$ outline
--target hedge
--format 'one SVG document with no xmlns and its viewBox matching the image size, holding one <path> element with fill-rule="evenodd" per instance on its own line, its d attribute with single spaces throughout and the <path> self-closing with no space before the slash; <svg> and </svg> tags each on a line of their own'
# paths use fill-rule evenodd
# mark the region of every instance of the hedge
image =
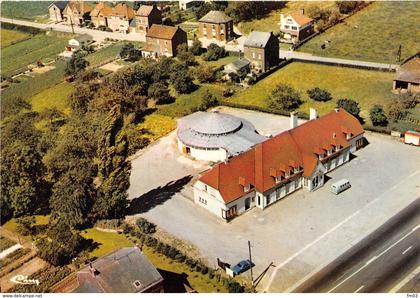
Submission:
<svg viewBox="0 0 420 298">
<path fill-rule="evenodd" d="M 2 22 L 1 25 L 1 29 L 17 30 L 23 32 L 34 35 L 43 32 L 41 29 L 27 26 L 15 24 L 4 22 Z"/>
</svg>

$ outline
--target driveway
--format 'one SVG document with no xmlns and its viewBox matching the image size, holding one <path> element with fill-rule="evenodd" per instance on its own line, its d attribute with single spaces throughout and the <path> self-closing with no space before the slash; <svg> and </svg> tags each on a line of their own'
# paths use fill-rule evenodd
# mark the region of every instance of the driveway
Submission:
<svg viewBox="0 0 420 298">
<path fill-rule="evenodd" d="M 386 220 L 388 212 L 393 212 L 396 203 L 404 206 L 420 196 L 419 186 L 420 174 L 418 168 L 420 157 L 420 149 L 406 145 L 389 137 L 367 132 L 366 137 L 371 144 L 356 152 L 355 158 L 329 174 L 330 178 L 324 187 L 313 192 L 300 190 L 264 210 L 255 208 L 228 223 L 223 222 L 205 210 L 196 205 L 190 200 L 185 199 L 186 195 L 176 192 L 160 204 L 141 212 L 140 215 L 154 222 L 168 232 L 181 239 L 185 239 L 196 246 L 204 257 L 214 266 L 217 257 L 232 264 L 248 256 L 247 240 L 252 242 L 253 260 L 256 264 L 254 276 L 259 275 L 271 261 L 276 265 L 290 264 L 293 270 L 287 272 L 291 281 L 299 278 L 303 271 L 318 267 L 319 253 L 300 258 L 301 253 L 312 251 L 307 249 L 319 244 L 328 245 L 322 249 L 325 256 L 334 256 L 339 253 L 342 244 L 347 247 L 357 238 L 367 232 L 372 219 Z M 284 130 L 288 128 L 289 119 L 285 117 L 247 111 L 223 108 L 222 110 L 245 118 L 254 123 L 260 132 L 272 132 L 272 125 Z M 351 182 L 353 187 L 338 196 L 331 194 L 329 188 L 331 184 L 341 178 L 348 178 Z M 271 285 L 275 291 L 282 291 L 283 287 L 274 287 L 279 282 L 274 273 L 272 278 L 263 280 L 264 290 L 270 290 Z M 352 221 L 354 214 L 357 214 L 357 227 L 347 231 L 344 224 Z M 157 171 L 146 165 L 143 169 Z M 382 211 L 378 213 L 379 208 L 372 203 L 379 204 Z M 156 150 L 154 157 L 161 156 Z M 189 184 L 183 188 L 192 188 Z"/>
</svg>

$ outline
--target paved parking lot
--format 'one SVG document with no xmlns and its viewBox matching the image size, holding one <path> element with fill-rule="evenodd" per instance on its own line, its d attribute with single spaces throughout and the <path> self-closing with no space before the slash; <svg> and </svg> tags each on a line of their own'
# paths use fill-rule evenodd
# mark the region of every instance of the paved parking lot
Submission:
<svg viewBox="0 0 420 298">
<path fill-rule="evenodd" d="M 384 202 L 386 209 L 386 202 L 390 200 L 401 200 L 404 205 L 407 201 L 400 198 L 416 199 L 420 194 L 420 173 L 419 169 L 420 151 L 417 147 L 409 146 L 387 136 L 365 133 L 370 145 L 356 152 L 355 158 L 329 174 L 330 178 L 322 188 L 313 192 L 300 190 L 262 211 L 255 208 L 228 223 L 223 222 L 214 216 L 185 198 L 185 194 L 175 193 L 161 204 L 140 214 L 175 236 L 193 243 L 213 265 L 217 257 L 232 263 L 248 257 L 247 240 L 251 241 L 253 249 L 253 259 L 256 264 L 254 276 L 258 274 L 272 261 L 277 264 L 289 259 L 298 251 L 335 227 L 345 219 L 377 199 Z M 283 130 L 288 128 L 289 118 L 253 112 L 223 108 L 223 112 L 228 112 L 247 119 L 253 123 L 261 133 L 273 133 L 273 127 Z M 329 192 L 330 185 L 343 177 L 351 181 L 353 187 L 337 196 Z M 150 163 L 143 164 L 141 158 L 135 161 L 136 167 L 147 168 L 148 175 L 158 181 L 164 169 L 153 167 Z M 301 268 L 314 265 L 296 258 L 294 265 L 297 271 Z M 373 210 L 365 219 L 382 216 Z M 329 253 L 334 253 L 334 241 L 330 240 Z M 353 234 L 363 233 L 356 229 Z M 363 225 L 363 219 L 357 218 Z M 192 187 L 187 184 L 184 188 Z M 198 169 L 193 174 L 199 173 Z"/>
</svg>

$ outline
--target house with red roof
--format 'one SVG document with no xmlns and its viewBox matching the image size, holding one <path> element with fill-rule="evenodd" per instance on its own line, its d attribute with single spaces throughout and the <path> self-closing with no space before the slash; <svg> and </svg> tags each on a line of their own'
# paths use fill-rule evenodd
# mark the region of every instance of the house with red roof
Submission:
<svg viewBox="0 0 420 298">
<path fill-rule="evenodd" d="M 324 116 L 318 118 L 316 111 L 311 109 L 310 120 L 303 124 L 297 126 L 297 114 L 291 113 L 291 128 L 267 140 L 257 144 L 249 150 L 217 164 L 209 170 L 203 173 L 194 186 L 194 199 L 196 203 L 221 218 L 227 221 L 244 212 L 254 207 L 263 209 L 292 193 L 302 188 L 312 192 L 323 185 L 325 174 L 349 161 L 351 153 L 362 147 L 364 143 L 364 131 L 358 120 L 343 109 L 337 109 Z"/>
<path fill-rule="evenodd" d="M 309 18 L 304 13 L 304 9 L 292 12 L 288 14 L 280 14 L 280 30 L 283 34 L 283 39 L 288 40 L 292 42 L 297 42 L 306 38 L 314 33 L 314 23 L 313 19 Z"/>
<path fill-rule="evenodd" d="M 134 32 L 146 34 L 153 24 L 162 24 L 162 12 L 158 9 L 156 5 L 152 5 L 141 5 L 137 11 L 135 17 L 130 25 L 133 29 L 134 27 Z"/>
</svg>

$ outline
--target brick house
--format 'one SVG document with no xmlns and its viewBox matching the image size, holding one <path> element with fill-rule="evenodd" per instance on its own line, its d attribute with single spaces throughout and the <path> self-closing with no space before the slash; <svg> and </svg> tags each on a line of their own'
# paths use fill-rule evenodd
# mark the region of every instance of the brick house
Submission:
<svg viewBox="0 0 420 298">
<path fill-rule="evenodd" d="M 77 271 L 75 277 L 69 280 L 66 290 L 75 293 L 164 293 L 164 279 L 153 265 L 142 252 L 138 247 L 124 247 L 92 262 L 84 268 Z"/>
<path fill-rule="evenodd" d="M 253 31 L 247 39 L 244 44 L 244 57 L 250 61 L 254 69 L 264 72 L 274 66 L 279 65 L 279 42 L 278 38 L 274 36 L 272 32 L 263 32 Z"/>
<path fill-rule="evenodd" d="M 94 8 L 84 1 L 69 1 L 63 12 L 63 16 L 65 21 L 69 24 L 80 25 L 90 20 L 90 13 L 92 10 Z"/>
<path fill-rule="evenodd" d="M 310 115 L 310 120 L 299 126 L 296 114 L 292 112 L 291 119 L 291 128 L 273 137 L 254 146 L 250 149 L 214 166 L 202 174 L 194 185 L 194 200 L 196 204 L 204 208 L 218 217 L 228 221 L 238 215 L 254 207 L 263 209 L 302 188 L 308 191 L 313 191 L 323 186 L 325 174 L 344 164 L 350 160 L 350 154 L 362 147 L 365 142 L 363 128 L 357 119 L 343 109 L 337 109 L 319 118 L 315 110 L 311 108 Z"/>
<path fill-rule="evenodd" d="M 143 57 L 151 57 L 155 58 L 160 56 L 175 57 L 177 53 L 177 47 L 181 44 L 187 44 L 187 33 L 178 27 L 154 24 L 150 29 L 146 35 L 146 44 L 142 51 Z"/>
<path fill-rule="evenodd" d="M 114 7 L 113 7 L 111 12 L 108 14 L 107 19 L 108 29 L 109 27 L 112 31 L 116 31 L 128 33 L 129 31 L 130 23 L 133 19 L 135 14 L 133 9 L 131 7 L 124 3 L 119 3 Z"/>
<path fill-rule="evenodd" d="M 64 16 L 63 14 L 64 10 L 68 3 L 68 1 L 58 1 L 51 3 L 49 7 L 48 6 L 49 18 L 50 20 L 56 22 L 61 22 L 64 20 Z"/>
<path fill-rule="evenodd" d="M 162 12 L 158 9 L 156 5 L 150 6 L 146 5 L 142 5 L 137 11 L 134 20 L 133 19 L 133 24 L 130 24 L 131 27 L 134 27 L 134 31 L 138 33 L 142 33 L 146 34 L 149 30 L 153 24 L 162 24 Z"/>
<path fill-rule="evenodd" d="M 280 16 L 280 31 L 284 33 L 283 39 L 293 42 L 297 42 L 306 38 L 314 33 L 314 23 L 313 19 L 309 18 L 304 14 L 304 10 L 300 10 L 298 11 L 292 12 L 286 15 L 282 14 Z"/>
<path fill-rule="evenodd" d="M 397 69 L 397 73 L 395 78 L 393 82 L 393 93 L 403 92 L 420 93 L 420 53 L 414 57 L 403 64 Z"/>
<path fill-rule="evenodd" d="M 100 26 L 106 26 L 107 28 L 108 24 L 107 19 L 112 12 L 112 7 L 107 4 L 107 2 L 100 2 L 100 3 L 96 5 L 90 14 L 91 18 L 91 22 L 93 23 L 96 28 Z"/>
<path fill-rule="evenodd" d="M 211 11 L 199 20 L 199 24 L 198 37 L 203 38 L 210 40 L 215 40 L 219 41 L 224 42 L 231 40 L 234 36 L 233 27 L 233 20 L 229 17 L 222 11 Z"/>
</svg>

